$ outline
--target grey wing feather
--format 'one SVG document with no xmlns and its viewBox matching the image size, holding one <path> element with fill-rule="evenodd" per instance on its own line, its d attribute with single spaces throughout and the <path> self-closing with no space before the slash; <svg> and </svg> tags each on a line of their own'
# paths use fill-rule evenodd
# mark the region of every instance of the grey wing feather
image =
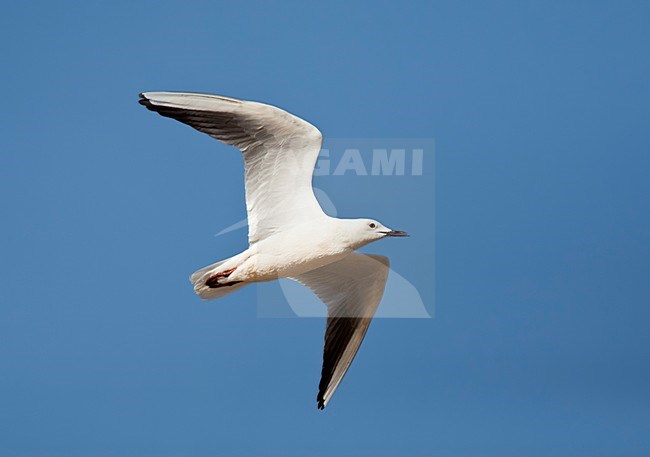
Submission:
<svg viewBox="0 0 650 457">
<path fill-rule="evenodd" d="M 318 409 L 322 409 L 326 406 L 348 370 L 361 345 L 383 295 L 389 269 L 389 262 L 386 257 L 353 253 L 341 260 L 301 275 L 293 279 L 309 287 L 329 307 L 324 341 L 323 362 L 317 398 Z"/>
<path fill-rule="evenodd" d="M 147 92 L 140 95 L 139 103 L 163 116 L 175 119 L 232 146 L 239 148 L 243 152 L 246 178 L 246 201 L 249 230 L 249 242 L 252 244 L 273 234 L 294 223 L 298 220 L 313 220 L 324 215 L 313 193 L 311 183 L 314 166 L 322 143 L 322 135 L 313 125 L 281 109 L 261 103 L 233 99 L 216 95 L 168 92 Z"/>
</svg>

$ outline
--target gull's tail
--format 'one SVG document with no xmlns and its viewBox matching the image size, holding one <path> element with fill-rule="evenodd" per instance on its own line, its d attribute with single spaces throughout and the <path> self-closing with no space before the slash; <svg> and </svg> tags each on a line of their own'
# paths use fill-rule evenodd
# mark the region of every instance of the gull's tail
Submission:
<svg viewBox="0 0 650 457">
<path fill-rule="evenodd" d="M 195 292 L 204 300 L 211 300 L 220 298 L 233 292 L 243 287 L 249 283 L 246 282 L 226 283 L 218 287 L 211 287 L 207 284 L 210 278 L 221 271 L 226 270 L 231 262 L 230 261 L 235 259 L 236 256 L 218 262 L 200 269 L 195 272 L 191 275 L 190 280 L 194 286 Z"/>
</svg>

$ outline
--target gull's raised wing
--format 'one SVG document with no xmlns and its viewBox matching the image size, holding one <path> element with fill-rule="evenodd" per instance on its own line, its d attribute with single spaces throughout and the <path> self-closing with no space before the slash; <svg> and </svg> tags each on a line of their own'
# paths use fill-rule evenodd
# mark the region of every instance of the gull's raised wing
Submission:
<svg viewBox="0 0 650 457">
<path fill-rule="evenodd" d="M 321 217 L 323 213 L 314 195 L 311 183 L 314 166 L 322 143 L 322 136 L 316 127 L 301 119 L 276 107 L 255 102 L 243 101 L 214 95 L 187 93 L 161 92 L 141 93 L 139 102 L 150 110 L 184 123 L 242 151 L 245 164 L 246 201 L 249 229 L 249 242 L 253 244 L 282 229 L 286 225 Z"/>
<path fill-rule="evenodd" d="M 383 295 L 389 269 L 389 261 L 386 257 L 353 253 L 341 260 L 293 278 L 308 287 L 327 305 L 328 313 L 323 356 L 323 364 L 317 399 L 319 409 L 324 409 L 343 378 L 354 358 L 362 342 Z"/>
</svg>

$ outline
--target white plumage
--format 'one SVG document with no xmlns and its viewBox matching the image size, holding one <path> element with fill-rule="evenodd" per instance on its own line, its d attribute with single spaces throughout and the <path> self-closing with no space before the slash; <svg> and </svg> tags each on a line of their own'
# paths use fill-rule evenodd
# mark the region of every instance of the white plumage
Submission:
<svg viewBox="0 0 650 457">
<path fill-rule="evenodd" d="M 274 106 L 213 95 L 165 92 L 148 92 L 140 95 L 140 103 L 163 116 L 174 118 L 242 151 L 245 167 L 246 204 L 249 229 L 249 248 L 242 253 L 196 271 L 190 278 L 198 295 L 207 300 L 221 297 L 249 284 L 284 277 L 292 278 L 312 289 L 328 308 L 323 365 L 317 401 L 320 409 L 324 408 L 340 383 L 358 350 L 383 294 L 389 268 L 388 258 L 358 254 L 353 251 L 369 243 L 387 236 L 407 236 L 404 232 L 389 229 L 376 221 L 367 219 L 339 219 L 328 216 L 321 209 L 314 195 L 311 183 L 313 170 L 322 144 L 322 135 L 315 126 Z"/>
</svg>

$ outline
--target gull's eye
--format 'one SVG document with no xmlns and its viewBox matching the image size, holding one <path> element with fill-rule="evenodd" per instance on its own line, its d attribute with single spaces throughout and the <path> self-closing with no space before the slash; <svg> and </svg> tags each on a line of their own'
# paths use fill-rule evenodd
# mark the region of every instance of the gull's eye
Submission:
<svg viewBox="0 0 650 457">
<path fill-rule="evenodd" d="M 376 224 L 375 223 L 371 223 L 370 222 L 369 227 L 372 229 L 376 228 Z"/>
</svg>

